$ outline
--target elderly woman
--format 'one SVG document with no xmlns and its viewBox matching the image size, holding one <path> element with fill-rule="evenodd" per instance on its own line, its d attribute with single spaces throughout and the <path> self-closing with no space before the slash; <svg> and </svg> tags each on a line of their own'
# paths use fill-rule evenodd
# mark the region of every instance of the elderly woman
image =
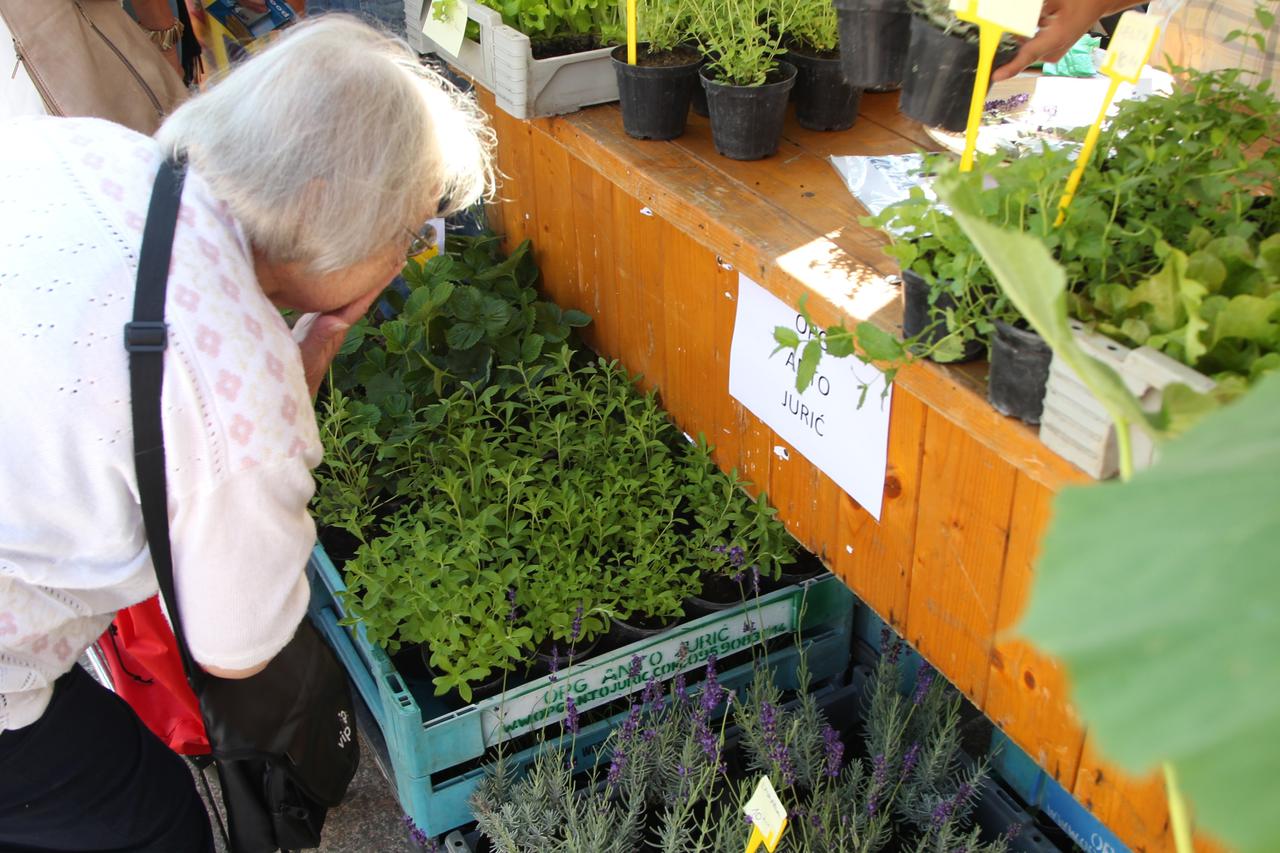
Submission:
<svg viewBox="0 0 1280 853">
<path fill-rule="evenodd" d="M 210 827 L 188 771 L 117 698 L 87 677 L 75 662 L 118 610 L 156 593 L 134 473 L 128 363 L 121 330 L 130 319 L 139 246 L 153 182 L 165 155 L 186 155 L 189 165 L 169 271 L 163 413 L 174 573 L 189 646 L 197 662 L 212 674 L 234 678 L 257 673 L 290 639 L 309 601 L 304 567 L 315 533 L 307 508 L 321 449 L 310 401 L 347 329 L 396 274 L 424 221 L 470 204 L 490 189 L 490 135 L 472 105 L 419 64 L 408 48 L 351 19 L 330 16 L 302 25 L 173 113 L 153 139 L 98 119 L 21 118 L 0 127 L 0 313 L 8 326 L 0 341 L 0 437 L 0 850 L 212 850 Z M 291 332 L 280 315 L 283 308 L 316 315 Z"/>
</svg>

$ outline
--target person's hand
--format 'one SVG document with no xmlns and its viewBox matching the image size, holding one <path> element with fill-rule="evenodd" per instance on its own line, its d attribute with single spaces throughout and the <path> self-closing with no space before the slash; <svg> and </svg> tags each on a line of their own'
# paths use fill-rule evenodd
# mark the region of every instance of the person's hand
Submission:
<svg viewBox="0 0 1280 853">
<path fill-rule="evenodd" d="M 1058 61 L 1099 18 L 1136 5 L 1132 0 L 1044 0 L 1037 35 L 1022 44 L 1013 59 L 993 72 L 992 83 L 1013 77 L 1037 61 Z"/>
<path fill-rule="evenodd" d="M 379 287 L 347 305 L 330 312 L 304 315 L 294 326 L 293 333 L 300 349 L 306 380 L 311 396 L 315 397 L 332 361 L 342 346 L 348 329 L 365 314 L 384 288 Z"/>
</svg>

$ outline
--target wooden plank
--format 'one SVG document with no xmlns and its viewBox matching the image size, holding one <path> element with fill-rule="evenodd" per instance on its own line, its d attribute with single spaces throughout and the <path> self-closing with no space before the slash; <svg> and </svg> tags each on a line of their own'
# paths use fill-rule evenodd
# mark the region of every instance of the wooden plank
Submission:
<svg viewBox="0 0 1280 853">
<path fill-rule="evenodd" d="M 661 220 L 641 215 L 638 202 L 626 193 L 615 191 L 612 195 L 614 258 L 617 287 L 615 309 L 618 313 L 616 330 L 617 356 L 632 375 L 640 374 L 640 386 L 647 390 L 662 385 L 665 360 L 663 314 L 661 307 L 662 280 L 661 266 L 653 247 L 663 226 Z"/>
<path fill-rule="evenodd" d="M 770 500 L 791 533 L 805 549 L 815 553 L 820 550 L 819 537 L 825 512 L 818 502 L 820 473 L 815 466 L 790 444 L 775 434 L 773 452 L 770 461 Z M 825 516 L 829 526 L 830 516 Z"/>
<path fill-rule="evenodd" d="M 919 123 L 908 118 L 899 111 L 899 92 L 865 94 L 859 108 L 859 120 L 875 124 L 902 135 L 917 147 L 932 151 L 938 150 L 940 146 L 925 130 Z"/>
<path fill-rule="evenodd" d="M 1091 736 L 1086 736 L 1073 795 L 1112 831 L 1135 853 L 1171 853 L 1174 848 L 1163 781 L 1158 771 L 1136 779 L 1102 759 Z"/>
<path fill-rule="evenodd" d="M 999 637 L 1014 626 L 1024 609 L 1030 594 L 1038 545 L 1050 517 L 1052 493 L 1023 474 L 1017 476 L 1013 498 L 1014 514 L 1011 523 L 996 625 L 997 643 L 992 652 L 990 678 L 984 710 L 988 717 L 1055 779 L 1069 789 L 1075 784 L 1085 732 L 1071 707 L 1065 672 L 1060 664 L 1022 640 Z"/>
<path fill-rule="evenodd" d="M 783 198 L 781 207 L 761 193 L 766 186 L 774 187 L 787 173 L 756 179 L 753 170 L 781 168 L 753 163 L 735 164 L 711 153 L 709 140 L 674 143 L 639 142 L 624 135 L 616 107 L 598 107 L 540 124 L 572 152 L 663 218 L 794 306 L 807 293 L 812 314 L 822 324 L 868 320 L 889 331 L 898 332 L 901 318 L 899 290 L 886 279 L 892 267 L 882 253 L 883 236 L 855 224 L 860 207 L 852 202 L 837 175 L 827 163 L 805 154 L 806 186 L 824 186 L 822 199 L 844 200 L 843 224 L 829 233 L 821 233 L 795 219 L 790 213 L 799 203 L 813 224 L 825 215 L 812 200 Z M 899 372 L 898 383 L 931 407 L 941 409 L 985 445 L 1050 489 L 1084 478 L 1079 471 L 1043 446 L 1033 429 L 998 414 L 985 402 L 985 365 L 953 367 L 918 361 Z M 868 139 L 901 146 L 893 137 L 878 137 L 872 122 L 848 132 L 850 154 L 882 153 Z M 715 157 L 714 167 L 688 148 L 706 146 L 705 157 Z M 693 121 L 689 137 L 697 138 L 699 124 Z M 744 178 L 739 181 L 724 171 L 728 168 Z"/>
<path fill-rule="evenodd" d="M 494 106 L 491 95 L 484 92 L 479 101 L 487 107 L 491 122 L 498 136 L 497 162 L 500 170 L 497 202 L 489 209 L 500 211 L 499 215 L 491 218 L 491 224 L 504 235 L 504 248 L 509 252 L 521 242 L 535 233 L 536 199 L 533 194 L 533 165 L 531 127 L 528 123 L 517 120 Z"/>
<path fill-rule="evenodd" d="M 841 493 L 838 504 L 838 532 L 834 547 L 835 569 L 854 592 L 886 621 L 902 632 L 906 630 L 915 542 L 927 410 L 915 397 L 901 389 L 895 389 L 891 412 L 884 502 L 879 523 L 850 497 Z"/>
<path fill-rule="evenodd" d="M 591 170 L 591 202 L 581 210 L 575 209 L 575 221 L 590 229 L 591 244 L 590 249 L 595 261 L 593 278 L 581 280 L 579 286 L 588 313 L 592 315 L 592 323 L 584 337 L 596 352 L 609 358 L 617 358 L 620 352 L 617 331 L 619 321 L 618 269 L 615 234 L 617 228 L 613 211 L 613 196 L 618 189 L 603 176 Z M 579 239 L 580 252 L 584 250 L 581 232 Z M 582 222 L 585 218 L 590 220 L 589 226 Z"/>
<path fill-rule="evenodd" d="M 922 486 L 916 533 L 906 634 L 914 646 L 979 707 L 984 707 L 990 670 L 990 660 L 1015 483 L 1015 469 L 948 420 L 931 413 L 926 424 L 921 478 Z"/>
<path fill-rule="evenodd" d="M 723 385 L 707 375 L 716 358 L 717 320 L 718 301 L 724 300 L 717 290 L 716 277 L 707 269 L 705 251 L 686 235 L 667 224 L 663 230 L 662 245 L 653 249 L 664 261 L 661 271 L 662 279 L 664 337 L 667 345 L 665 380 L 662 389 L 662 401 L 680 428 L 693 437 L 703 434 L 713 441 L 718 429 L 716 395 L 727 394 L 727 351 Z"/>
<path fill-rule="evenodd" d="M 541 269 L 544 290 L 551 299 L 561 305 L 572 305 L 578 301 L 577 235 L 574 225 L 573 194 L 570 190 L 571 175 L 568 152 L 551 138 L 535 128 L 531 133 L 532 151 L 533 200 L 536 204 L 536 228 L 530 234 L 534 241 L 534 255 Z"/>
</svg>

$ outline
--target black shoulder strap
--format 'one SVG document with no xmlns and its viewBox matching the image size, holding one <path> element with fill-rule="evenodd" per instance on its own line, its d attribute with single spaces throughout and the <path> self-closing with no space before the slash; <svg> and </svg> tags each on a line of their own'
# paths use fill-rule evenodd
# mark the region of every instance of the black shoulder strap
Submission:
<svg viewBox="0 0 1280 853">
<path fill-rule="evenodd" d="M 124 345 L 129 354 L 136 476 L 145 528 L 160 591 L 165 602 L 188 680 L 197 681 L 202 672 L 194 663 L 187 648 L 174 585 L 167 507 L 167 491 L 161 403 L 167 328 L 164 318 L 166 290 L 177 220 L 185 174 L 185 165 L 168 159 L 161 165 L 154 187 L 140 249 L 133 318 L 124 328 Z"/>
</svg>

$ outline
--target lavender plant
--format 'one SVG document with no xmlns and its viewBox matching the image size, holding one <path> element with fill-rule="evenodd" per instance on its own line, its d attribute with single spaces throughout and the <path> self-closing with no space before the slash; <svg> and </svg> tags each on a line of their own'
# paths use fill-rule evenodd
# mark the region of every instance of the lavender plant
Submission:
<svg viewBox="0 0 1280 853">
<path fill-rule="evenodd" d="M 740 700 L 720 685 L 715 660 L 708 661 L 699 695 L 690 695 L 680 675 L 665 687 L 651 679 L 600 751 L 609 761 L 575 778 L 562 750 L 546 749 L 522 779 L 513 781 L 510 766 L 494 765 L 472 802 L 482 830 L 501 852 L 545 849 L 578 850 L 586 843 L 600 843 L 599 850 L 651 849 L 672 853 L 741 851 L 752 829 L 742 810 L 761 774 L 769 776 L 792 817 L 780 850 L 873 853 L 896 841 L 900 849 L 926 853 L 1007 853 L 1007 837 L 986 843 L 970 824 L 971 811 L 987 771 L 984 764 L 963 768 L 957 735 L 958 695 L 929 669 L 922 669 L 907 693 L 899 694 L 903 667 L 901 643 L 887 640 L 866 699 L 863 747 L 872 758 L 847 760 L 845 743 L 819 707 L 802 656 L 793 699 L 777 688 L 772 670 L 762 660 Z M 731 719 L 749 772 L 732 778 L 725 762 L 727 721 Z M 566 723 L 566 731 L 576 733 L 576 723 Z"/>
<path fill-rule="evenodd" d="M 639 41 L 647 43 L 650 54 L 671 51 L 687 41 L 690 33 L 690 19 L 692 0 L 637 0 L 637 36 Z"/>
<path fill-rule="evenodd" d="M 781 34 L 790 31 L 795 10 L 788 4 L 781 4 L 771 0 L 706 0 L 691 3 L 692 33 L 710 59 L 708 68 L 720 82 L 741 86 L 759 86 L 765 84 L 770 74 L 776 70 L 778 57 L 784 52 L 781 42 Z"/>
<path fill-rule="evenodd" d="M 796 46 L 820 53 L 833 53 L 839 50 L 839 31 L 837 15 L 832 0 L 775 0 L 782 12 L 779 16 L 791 22 L 784 35 Z"/>
</svg>

